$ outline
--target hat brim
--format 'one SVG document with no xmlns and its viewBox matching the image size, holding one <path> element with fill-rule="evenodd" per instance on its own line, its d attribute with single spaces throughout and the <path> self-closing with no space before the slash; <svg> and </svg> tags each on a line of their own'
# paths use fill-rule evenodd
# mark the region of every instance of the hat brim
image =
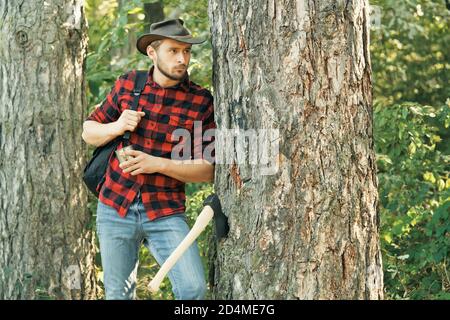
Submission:
<svg viewBox="0 0 450 320">
<path fill-rule="evenodd" d="M 147 56 L 147 52 L 146 52 L 148 45 L 150 45 L 153 41 L 166 39 L 170 39 L 185 43 L 192 44 L 200 44 L 206 41 L 206 39 L 193 37 L 187 37 L 169 36 L 165 36 L 154 34 L 144 34 L 137 39 L 136 46 L 139 52 Z"/>
</svg>

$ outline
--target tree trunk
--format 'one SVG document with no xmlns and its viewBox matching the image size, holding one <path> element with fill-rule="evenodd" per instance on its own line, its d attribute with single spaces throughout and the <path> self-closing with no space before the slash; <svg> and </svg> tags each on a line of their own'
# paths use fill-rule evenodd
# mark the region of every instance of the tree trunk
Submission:
<svg viewBox="0 0 450 320">
<path fill-rule="evenodd" d="M 164 20 L 164 10 L 162 0 L 160 0 L 155 2 L 149 3 L 144 3 L 145 21 L 145 33 L 149 32 L 150 25 L 153 23 L 158 22 Z"/>
<path fill-rule="evenodd" d="M 86 111 L 84 68 L 87 43 L 83 1 L 79 0 L 71 1 L 56 0 L 52 1 L 0 1 L 0 232 L 0 299 L 87 299 L 96 297 L 96 287 L 94 263 L 95 246 L 91 223 L 91 216 L 87 207 L 87 189 L 83 186 L 81 175 L 87 151 L 81 138 L 82 124 Z"/>
<path fill-rule="evenodd" d="M 230 223 L 230 235 L 217 248 L 212 279 L 213 297 L 224 299 L 383 299 L 382 263 L 379 244 L 379 221 L 376 167 L 373 141 L 371 79 L 369 44 L 368 1 L 336 1 L 326 0 L 308 1 L 258 0 L 236 1 L 209 0 L 209 13 L 212 29 L 216 121 L 219 129 L 230 128 L 248 129 L 271 128 L 280 130 L 277 174 L 261 174 L 260 166 L 245 164 L 226 164 L 216 166 L 215 188 Z M 217 139 L 216 150 L 219 154 L 233 145 Z"/>
</svg>

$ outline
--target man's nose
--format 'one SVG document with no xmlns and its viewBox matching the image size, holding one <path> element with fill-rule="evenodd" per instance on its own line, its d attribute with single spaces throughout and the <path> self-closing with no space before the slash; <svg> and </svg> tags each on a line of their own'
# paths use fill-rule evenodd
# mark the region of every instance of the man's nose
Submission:
<svg viewBox="0 0 450 320">
<path fill-rule="evenodd" d="M 181 52 L 181 53 L 178 54 L 178 59 L 177 59 L 178 61 L 177 62 L 181 64 L 186 64 L 187 60 L 187 58 L 185 54 Z"/>
</svg>

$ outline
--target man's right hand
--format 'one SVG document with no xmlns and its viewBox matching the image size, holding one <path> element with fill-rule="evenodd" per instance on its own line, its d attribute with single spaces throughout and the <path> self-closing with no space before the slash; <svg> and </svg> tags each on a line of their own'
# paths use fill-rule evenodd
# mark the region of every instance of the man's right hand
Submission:
<svg viewBox="0 0 450 320">
<path fill-rule="evenodd" d="M 127 109 L 128 110 L 124 110 L 118 120 L 114 122 L 114 130 L 117 135 L 122 135 L 127 131 L 134 132 L 139 123 L 143 116 L 145 116 L 145 112 L 129 110 Z"/>
</svg>

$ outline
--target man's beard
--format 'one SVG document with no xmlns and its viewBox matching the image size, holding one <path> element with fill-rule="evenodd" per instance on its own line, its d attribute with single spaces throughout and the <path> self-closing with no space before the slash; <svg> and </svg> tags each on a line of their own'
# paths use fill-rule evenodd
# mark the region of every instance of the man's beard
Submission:
<svg viewBox="0 0 450 320">
<path fill-rule="evenodd" d="M 166 70 L 165 69 L 158 61 L 157 63 L 157 67 L 160 72 L 165 76 L 170 79 L 175 81 L 179 81 L 183 80 L 186 76 L 186 71 L 180 76 L 178 76 L 171 74 Z"/>
</svg>

